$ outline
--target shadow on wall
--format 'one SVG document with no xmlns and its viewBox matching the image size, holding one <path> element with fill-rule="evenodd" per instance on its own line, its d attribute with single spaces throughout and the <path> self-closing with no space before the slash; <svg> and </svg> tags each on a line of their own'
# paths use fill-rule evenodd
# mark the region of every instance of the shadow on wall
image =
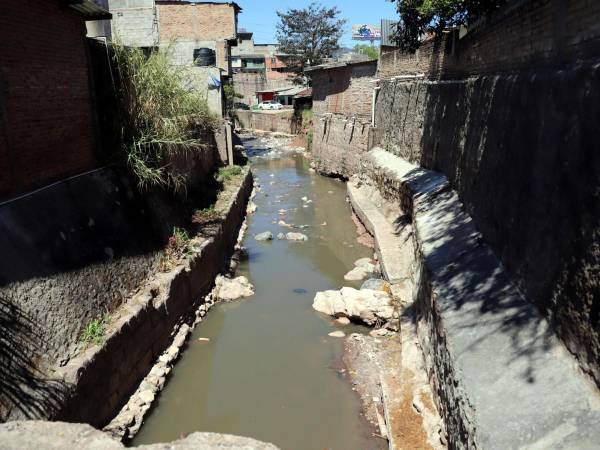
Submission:
<svg viewBox="0 0 600 450">
<path fill-rule="evenodd" d="M 36 350 L 42 347 L 41 337 L 37 332 L 39 325 L 31 321 L 17 305 L 0 296 L 0 421 L 5 421 L 11 416 L 30 419 L 44 418 L 58 411 L 62 401 L 65 390 L 65 385 L 55 380 L 49 380 L 36 366 Z"/>
<path fill-rule="evenodd" d="M 561 53 L 554 64 L 551 55 L 538 69 L 533 56 L 530 67 L 507 74 L 500 64 L 495 66 L 498 73 L 446 80 L 442 82 L 404 81 L 384 81 L 378 100 L 376 140 L 387 150 L 424 167 L 444 173 L 487 241 L 527 299 L 534 303 L 547 315 L 570 350 L 579 357 L 583 369 L 592 374 L 600 385 L 600 219 L 600 153 L 596 150 L 600 136 L 600 69 L 598 58 L 565 62 Z M 457 50 L 453 56 L 441 58 L 439 52 L 433 52 L 431 66 L 440 65 L 446 79 L 454 73 L 470 73 L 470 60 Z M 600 42 L 592 40 L 585 43 L 587 49 L 595 41 L 596 49 L 600 48 Z"/>
<path fill-rule="evenodd" d="M 535 383 L 540 357 L 552 348 L 553 334 L 547 323 L 532 304 L 524 300 L 506 277 L 496 257 L 485 244 L 470 218 L 457 206 L 456 197 L 453 191 L 442 188 L 430 202 L 430 207 L 425 213 L 423 228 L 427 228 L 427 232 L 422 237 L 422 245 L 427 248 L 426 259 L 438 291 L 437 306 L 447 322 L 446 327 L 465 335 L 463 343 L 455 336 L 454 348 L 462 355 L 473 354 L 483 354 L 495 344 L 487 344 L 488 339 L 496 340 L 503 335 L 510 344 L 510 351 L 504 361 L 500 359 L 506 355 L 497 355 L 494 364 L 507 368 L 514 364 L 521 371 L 519 376 L 528 383 Z M 440 175 L 416 168 L 406 176 L 409 185 L 432 186 L 440 182 Z M 397 233 L 411 221 L 407 215 L 401 215 L 393 222 Z M 420 314 L 432 314 L 429 308 L 421 308 Z"/>
</svg>

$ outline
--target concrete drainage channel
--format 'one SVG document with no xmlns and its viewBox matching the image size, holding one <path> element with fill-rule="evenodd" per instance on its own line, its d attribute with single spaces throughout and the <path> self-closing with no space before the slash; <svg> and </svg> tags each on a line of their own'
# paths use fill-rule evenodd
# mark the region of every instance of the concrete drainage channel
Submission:
<svg viewBox="0 0 600 450">
<path fill-rule="evenodd" d="M 348 184 L 349 196 L 354 208 L 381 247 L 388 247 L 403 232 L 396 229 L 396 236 L 390 236 L 390 228 L 382 211 L 387 200 L 402 205 L 403 216 L 398 222 L 411 223 L 414 255 L 409 297 L 413 316 L 405 325 L 418 327 L 419 355 L 423 355 L 426 374 L 422 379 L 431 380 L 437 406 L 445 424 L 445 430 L 440 429 L 440 438 L 452 448 L 478 448 L 495 449 L 518 448 L 564 448 L 593 449 L 600 441 L 600 400 L 589 379 L 577 370 L 577 364 L 557 340 L 547 322 L 536 308 L 522 297 L 482 238 L 443 175 L 417 167 L 377 147 L 363 157 L 361 175 Z M 383 251 L 381 261 L 384 268 L 402 258 L 397 250 L 390 255 Z"/>
<path fill-rule="evenodd" d="M 244 220 L 246 207 L 252 188 L 252 175 L 248 166 L 241 175 L 239 184 L 230 187 L 218 210 L 222 212 L 222 220 L 215 232 L 209 237 L 199 239 L 195 242 L 193 254 L 185 259 L 182 264 L 165 273 L 159 273 L 131 299 L 124 304 L 103 345 L 91 348 L 62 368 L 62 377 L 72 387 L 65 406 L 55 419 L 70 422 L 83 422 L 99 427 L 111 422 L 105 429 L 119 439 L 132 436 L 141 425 L 144 414 L 148 411 L 157 393 L 164 386 L 172 364 L 176 360 L 189 332 L 200 321 L 215 302 L 209 292 L 216 276 L 224 266 L 224 255 L 232 253 L 240 227 Z M 114 419 L 115 412 L 133 392 L 131 398 Z"/>
</svg>

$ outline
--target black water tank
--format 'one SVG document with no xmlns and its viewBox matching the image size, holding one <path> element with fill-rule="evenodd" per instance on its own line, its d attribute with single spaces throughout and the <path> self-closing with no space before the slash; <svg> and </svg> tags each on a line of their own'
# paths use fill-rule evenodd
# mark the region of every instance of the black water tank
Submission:
<svg viewBox="0 0 600 450">
<path fill-rule="evenodd" d="M 193 58 L 194 56 L 194 64 L 197 66 L 210 66 L 215 65 L 216 59 L 215 51 L 209 48 L 200 48 L 198 49 L 194 49 Z"/>
</svg>

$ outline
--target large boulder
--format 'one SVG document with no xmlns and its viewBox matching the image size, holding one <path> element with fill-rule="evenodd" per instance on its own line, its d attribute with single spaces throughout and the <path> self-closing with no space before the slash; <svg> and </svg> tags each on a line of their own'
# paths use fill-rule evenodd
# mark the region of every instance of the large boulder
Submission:
<svg viewBox="0 0 600 450">
<path fill-rule="evenodd" d="M 392 319 L 394 312 L 394 308 L 391 297 L 387 292 L 367 289 L 359 290 L 348 287 L 343 287 L 340 291 L 332 290 L 317 292 L 313 302 L 313 308 L 318 311 L 331 316 L 338 317 L 346 317 L 353 321 L 361 321 L 370 326 L 384 323 Z"/>
<path fill-rule="evenodd" d="M 245 297 L 249 297 L 254 295 L 254 287 L 245 276 L 240 276 L 233 279 L 218 275 L 215 281 L 216 290 L 215 290 L 217 298 L 223 301 L 233 301 Z"/>
<path fill-rule="evenodd" d="M 268 241 L 273 239 L 273 235 L 272 232 L 268 231 L 261 233 L 255 235 L 255 240 L 258 241 Z"/>
</svg>

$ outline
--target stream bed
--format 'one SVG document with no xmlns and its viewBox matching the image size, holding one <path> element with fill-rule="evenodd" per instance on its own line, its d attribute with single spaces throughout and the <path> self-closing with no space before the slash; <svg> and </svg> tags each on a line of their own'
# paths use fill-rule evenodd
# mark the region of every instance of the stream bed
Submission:
<svg viewBox="0 0 600 450">
<path fill-rule="evenodd" d="M 256 213 L 248 216 L 248 230 L 244 241 L 249 253 L 248 260 L 240 263 L 236 275 L 244 275 L 255 285 L 255 296 L 237 302 L 216 304 L 191 336 L 187 348 L 174 368 L 169 380 L 132 445 L 170 441 L 195 431 L 206 431 L 241 435 L 273 443 L 284 450 L 318 450 L 322 449 L 359 450 L 382 448 L 381 440 L 374 440 L 366 420 L 361 416 L 360 401 L 341 371 L 342 341 L 327 334 L 338 329 L 348 333 L 365 331 L 357 325 L 340 326 L 311 308 L 316 291 L 358 285 L 342 279 L 358 258 L 372 255 L 372 250 L 356 242 L 356 234 L 343 182 L 311 173 L 308 162 L 300 153 L 265 149 L 273 140 L 251 138 L 244 142 L 250 156 L 254 175 L 261 187 L 254 200 L 258 207 Z M 277 233 L 302 232 L 308 236 L 308 241 L 298 242 L 276 239 Z M 270 230 L 276 238 L 272 241 L 256 242 L 254 235 Z M 302 230 L 277 225 L 279 220 L 296 225 L 307 225 Z"/>
</svg>

